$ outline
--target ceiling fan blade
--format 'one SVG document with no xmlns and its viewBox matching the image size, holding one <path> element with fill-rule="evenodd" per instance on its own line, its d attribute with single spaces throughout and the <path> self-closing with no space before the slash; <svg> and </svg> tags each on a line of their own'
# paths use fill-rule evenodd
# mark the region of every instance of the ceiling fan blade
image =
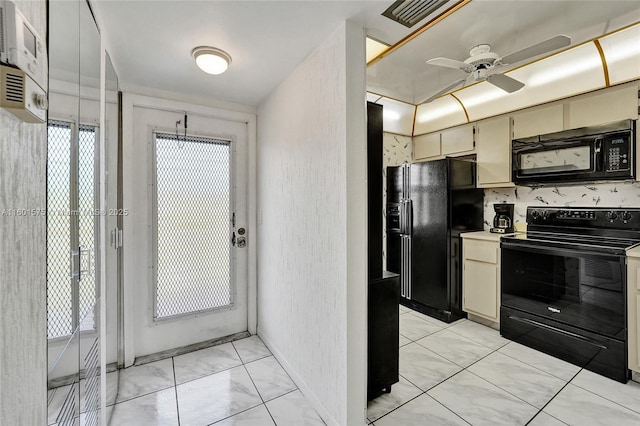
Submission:
<svg viewBox="0 0 640 426">
<path fill-rule="evenodd" d="M 571 45 L 571 38 L 565 35 L 559 35 L 512 53 L 497 60 L 500 64 L 511 64 L 555 50 L 564 47 Z"/>
<path fill-rule="evenodd" d="M 445 94 L 464 84 L 466 82 L 466 78 L 459 80 L 455 82 L 431 96 L 422 102 L 420 103 L 428 103 Z"/>
<path fill-rule="evenodd" d="M 438 57 L 436 58 L 430 59 L 426 61 L 426 64 L 439 66 L 444 67 L 453 68 L 465 71 L 471 67 L 469 64 L 460 61 L 447 58 Z"/>
<path fill-rule="evenodd" d="M 503 90 L 509 93 L 512 93 L 524 87 L 524 83 L 507 76 L 503 74 L 494 74 L 489 76 L 486 80 L 490 83 Z"/>
</svg>

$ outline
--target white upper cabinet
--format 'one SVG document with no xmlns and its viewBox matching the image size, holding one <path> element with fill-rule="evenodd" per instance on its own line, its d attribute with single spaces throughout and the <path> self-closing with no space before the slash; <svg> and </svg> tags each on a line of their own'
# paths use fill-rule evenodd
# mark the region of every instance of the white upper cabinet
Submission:
<svg viewBox="0 0 640 426">
<path fill-rule="evenodd" d="M 556 104 L 554 105 L 536 109 L 520 113 L 514 114 L 513 119 L 513 139 L 517 139 L 544 134 L 556 132 L 563 130 L 563 104 Z"/>
<path fill-rule="evenodd" d="M 425 134 L 413 138 L 413 148 L 414 160 L 418 160 L 434 158 L 441 156 L 441 148 L 440 131 L 435 133 Z"/>
<path fill-rule="evenodd" d="M 475 146 L 474 141 L 474 124 L 468 124 L 459 126 L 443 130 L 441 133 L 441 147 L 442 155 L 447 155 L 465 152 L 474 150 Z"/>
<path fill-rule="evenodd" d="M 626 119 L 638 119 L 638 88 L 637 83 L 620 87 L 609 88 L 603 93 L 594 94 L 572 101 L 569 106 L 569 124 L 570 128 L 577 128 L 601 124 Z"/>
<path fill-rule="evenodd" d="M 510 121 L 508 115 L 484 120 L 478 122 L 476 133 L 477 173 L 477 179 L 478 187 L 494 187 L 498 186 L 502 187 L 511 185 L 511 152 Z"/>
</svg>

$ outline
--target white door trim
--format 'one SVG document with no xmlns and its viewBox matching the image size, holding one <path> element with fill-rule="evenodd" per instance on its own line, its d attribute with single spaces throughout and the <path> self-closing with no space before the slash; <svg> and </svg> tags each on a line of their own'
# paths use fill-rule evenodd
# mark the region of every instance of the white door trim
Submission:
<svg viewBox="0 0 640 426">
<path fill-rule="evenodd" d="M 132 181 L 132 171 L 135 166 L 136 160 L 133 155 L 134 126 L 133 121 L 134 107 L 167 111 L 172 111 L 216 119 L 245 123 L 247 127 L 247 148 L 248 152 L 247 183 L 247 233 L 250 237 L 248 241 L 247 302 L 248 316 L 247 321 L 249 333 L 255 334 L 257 326 L 257 280 L 256 231 L 257 227 L 256 188 L 256 115 L 244 112 L 237 112 L 214 107 L 203 106 L 133 94 L 123 93 L 123 172 L 124 188 L 123 193 L 124 207 L 132 205 L 134 195 L 127 184 Z M 124 216 L 123 258 L 124 278 L 124 343 L 125 367 L 133 365 L 135 359 L 134 314 L 139 307 L 135 305 L 135 277 L 132 272 L 136 269 L 133 263 L 133 246 L 127 242 L 133 241 L 133 225 L 131 216 Z"/>
</svg>

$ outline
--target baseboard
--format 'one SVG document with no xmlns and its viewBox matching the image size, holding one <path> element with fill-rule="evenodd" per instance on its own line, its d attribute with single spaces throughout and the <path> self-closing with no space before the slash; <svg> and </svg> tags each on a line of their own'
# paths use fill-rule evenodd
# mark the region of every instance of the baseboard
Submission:
<svg viewBox="0 0 640 426">
<path fill-rule="evenodd" d="M 290 364 L 286 358 L 282 354 L 274 345 L 269 336 L 264 333 L 258 325 L 257 334 L 279 362 L 303 394 L 326 424 L 331 426 L 339 424 L 330 414 L 323 405 L 315 394 L 298 373 Z"/>
<path fill-rule="evenodd" d="M 636 382 L 640 383 L 640 372 L 632 371 L 632 380 Z"/>
<path fill-rule="evenodd" d="M 188 353 L 199 350 L 245 338 L 250 337 L 250 333 L 245 331 L 243 332 L 237 333 L 219 338 L 213 339 L 163 351 L 147 355 L 136 357 L 134 362 L 134 366 L 138 366 L 165 359 L 170 358 Z"/>
<path fill-rule="evenodd" d="M 480 323 L 481 324 L 499 331 L 500 329 L 500 325 L 498 322 L 494 322 L 478 316 L 469 313 L 468 315 L 468 319 L 474 322 Z"/>
</svg>

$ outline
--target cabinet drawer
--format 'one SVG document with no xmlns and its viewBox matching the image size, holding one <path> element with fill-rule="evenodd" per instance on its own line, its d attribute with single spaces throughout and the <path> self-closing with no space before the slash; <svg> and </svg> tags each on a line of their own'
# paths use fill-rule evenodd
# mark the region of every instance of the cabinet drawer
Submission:
<svg viewBox="0 0 640 426">
<path fill-rule="evenodd" d="M 636 267 L 635 281 L 636 287 L 637 290 L 640 291 L 640 267 Z M 639 304 L 638 306 L 640 306 Z"/>
<path fill-rule="evenodd" d="M 464 259 L 474 260 L 489 263 L 496 264 L 498 260 L 499 243 L 495 242 L 465 239 L 463 243 Z"/>
</svg>

